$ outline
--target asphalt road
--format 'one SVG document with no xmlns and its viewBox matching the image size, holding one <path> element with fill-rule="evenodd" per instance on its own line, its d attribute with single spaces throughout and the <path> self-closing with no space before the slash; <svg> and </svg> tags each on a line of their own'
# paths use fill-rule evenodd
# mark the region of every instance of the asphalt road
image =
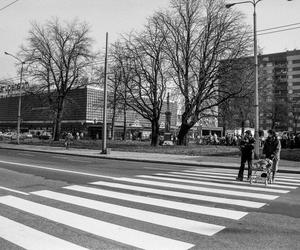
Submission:
<svg viewBox="0 0 300 250">
<path fill-rule="evenodd" d="M 251 185 L 234 181 L 236 170 L 193 167 L 110 160 L 0 149 L 0 249 L 132 249 L 161 249 L 165 250 L 188 249 L 300 249 L 300 176 L 295 174 L 279 174 L 275 185 L 265 187 L 259 183 Z"/>
</svg>

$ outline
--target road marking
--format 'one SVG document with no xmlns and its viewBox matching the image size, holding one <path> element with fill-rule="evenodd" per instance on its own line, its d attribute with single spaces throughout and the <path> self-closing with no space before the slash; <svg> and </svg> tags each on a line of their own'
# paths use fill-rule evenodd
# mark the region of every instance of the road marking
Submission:
<svg viewBox="0 0 300 250">
<path fill-rule="evenodd" d="M 52 156 L 52 158 L 62 159 L 65 160 L 73 162 L 84 163 L 92 163 L 91 161 L 87 160 L 81 160 L 69 158 L 66 156 Z"/>
<path fill-rule="evenodd" d="M 25 249 L 36 250 L 40 250 L 41 248 L 44 250 L 87 250 L 87 248 L 81 247 L 77 245 L 72 243 L 55 237 L 24 225 L 1 216 L 0 217 L 0 237 L 21 247 Z"/>
<path fill-rule="evenodd" d="M 185 183 L 196 184 L 212 186 L 229 188 L 247 190 L 251 190 L 256 191 L 267 192 L 284 193 L 288 193 L 291 191 L 287 190 L 274 189 L 268 188 L 264 188 L 248 186 L 235 185 L 229 184 L 225 184 L 213 182 L 205 181 L 190 180 L 171 178 L 155 176 L 142 175 L 138 175 L 135 177 L 144 178 L 158 180 L 172 181 L 176 182 Z"/>
<path fill-rule="evenodd" d="M 218 217 L 226 218 L 236 220 L 238 220 L 247 215 L 247 212 L 244 212 L 226 209 L 204 206 L 187 203 L 172 201 L 165 200 L 163 199 L 153 198 L 142 196 L 123 193 L 114 191 L 110 191 L 103 189 L 99 188 L 95 188 L 80 186 L 75 185 L 75 186 L 64 187 L 67 189 L 73 190 L 86 193 L 102 196 L 134 202 L 161 207 L 169 208 L 182 211 L 208 215 Z"/>
<path fill-rule="evenodd" d="M 0 197 L 0 203 L 47 219 L 62 224 L 108 239 L 139 248 L 153 250 L 164 250 L 168 249 L 173 250 L 184 250 L 189 249 L 195 245 L 183 242 L 144 232 L 114 224 L 102 221 L 77 214 L 52 207 L 40 204 L 15 197 L 11 196 L 6 196 L 4 197 Z"/>
<path fill-rule="evenodd" d="M 29 195 L 29 194 L 24 192 L 13 189 L 8 188 L 0 186 L 0 190 L 1 189 L 12 192 L 24 195 Z"/>
<path fill-rule="evenodd" d="M 172 191 L 159 189 L 149 188 L 138 186 L 129 185 L 117 183 L 100 181 L 96 181 L 96 185 L 98 185 L 116 188 L 131 190 L 135 191 L 144 192 L 168 196 L 186 198 L 195 200 L 199 200 L 217 203 L 234 205 L 253 208 L 259 208 L 263 207 L 266 203 L 257 202 L 244 200 L 232 199 L 210 196 L 196 194 L 181 192 Z"/>
<path fill-rule="evenodd" d="M 94 174 L 83 172 L 68 170 L 59 169 L 55 168 L 46 167 L 38 165 L 30 164 L 21 163 L 15 162 L 4 161 L 0 160 L 0 163 L 12 165 L 27 167 L 31 168 L 40 169 L 48 170 L 53 171 L 68 173 L 80 175 L 95 177 L 106 178 L 112 178 L 111 176 L 107 176 L 103 175 Z"/>
<path fill-rule="evenodd" d="M 253 187 L 252 185 L 251 187 L 249 181 L 242 182 L 238 182 L 238 184 L 236 180 L 230 180 L 224 179 L 226 180 L 220 179 L 210 179 L 200 176 L 195 175 L 191 176 L 190 175 L 186 176 L 183 174 L 177 173 L 173 174 L 171 173 L 167 174 L 161 173 L 157 173 L 159 174 L 153 174 L 153 175 L 161 177 L 175 177 L 184 179 L 189 180 L 203 180 L 207 182 L 213 181 L 217 183 L 227 183 L 232 184 L 232 183 L 236 185 L 238 189 L 249 189 L 245 187 L 240 187 L 246 185 L 251 188 L 248 190 L 259 190 L 263 191 L 270 190 L 266 192 L 277 192 L 275 191 L 280 189 L 270 189 L 266 188 L 264 184 L 260 183 L 259 183 Z M 293 186 L 288 186 L 273 184 L 273 185 L 268 187 L 273 188 L 292 189 L 297 189 L 297 187 Z M 227 184 L 222 184 L 225 185 Z"/>
<path fill-rule="evenodd" d="M 19 155 L 23 156 L 27 156 L 34 157 L 34 155 L 33 154 L 25 153 L 16 153 Z"/>
<path fill-rule="evenodd" d="M 232 176 L 232 174 L 231 173 L 219 172 L 204 171 L 194 170 L 183 170 L 183 172 L 194 173 L 208 174 L 212 174 L 213 173 L 214 175 L 221 176 Z M 282 177 L 278 176 L 277 178 L 276 176 L 276 180 L 288 181 L 287 182 L 287 184 L 292 184 L 288 182 L 300 182 L 300 180 L 299 179 L 287 178 Z"/>
<path fill-rule="evenodd" d="M 285 185 L 296 186 L 297 189 L 299 185 L 300 187 L 300 183 L 292 183 L 288 182 L 278 181 L 276 177 L 275 179 L 276 183 L 275 181 L 276 184 Z M 274 185 L 273 183 L 272 185 Z"/>
<path fill-rule="evenodd" d="M 49 191 L 38 191 L 31 194 L 33 194 L 51 199 L 52 199 L 92 209 L 129 218 L 146 222 L 177 229 L 191 232 L 204 235 L 211 236 L 217 233 L 226 227 L 222 226 L 206 223 L 186 219 L 162 214 L 138 209 L 121 206 L 103 202 L 60 193 Z"/>
<path fill-rule="evenodd" d="M 115 177 L 114 180 L 127 182 L 143 184 L 147 185 L 151 185 L 169 188 L 177 188 L 187 190 L 203 192 L 215 193 L 228 195 L 237 196 L 247 197 L 259 199 L 273 200 L 279 197 L 279 196 L 274 195 L 270 195 L 257 193 L 243 192 L 230 190 L 222 189 L 207 188 L 207 187 L 194 186 L 179 184 L 172 183 L 168 183 L 156 181 L 147 181 L 149 180 L 131 178 L 121 177 L 119 178 Z"/>
</svg>

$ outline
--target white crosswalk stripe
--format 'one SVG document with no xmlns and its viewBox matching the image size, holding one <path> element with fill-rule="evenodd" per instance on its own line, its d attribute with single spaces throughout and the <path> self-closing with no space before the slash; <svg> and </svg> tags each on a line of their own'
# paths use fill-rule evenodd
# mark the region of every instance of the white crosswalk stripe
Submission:
<svg viewBox="0 0 300 250">
<path fill-rule="evenodd" d="M 94 183 L 94 184 L 107 187 L 118 188 L 126 190 L 131 190 L 141 192 L 145 192 L 149 193 L 169 196 L 173 197 L 177 197 L 190 199 L 204 201 L 224 204 L 242 206 L 252 208 L 260 208 L 266 204 L 266 203 L 250 201 L 237 199 L 233 199 L 225 198 L 214 196 L 210 196 L 197 194 L 193 194 L 191 193 L 174 191 L 159 189 L 152 188 L 139 186 L 122 184 L 118 183 L 110 182 L 98 181 Z M 73 189 L 73 187 L 65 187 L 69 189 Z"/>
<path fill-rule="evenodd" d="M 0 203 L 38 216 L 75 228 L 79 229 L 86 232 L 123 243 L 128 245 L 145 249 L 161 250 L 170 249 L 178 250 L 191 248 L 193 244 L 186 243 L 147 233 L 106 222 L 70 212 L 48 206 L 43 205 L 12 196 L 7 196 L 3 197 L 0 197 Z"/>
<path fill-rule="evenodd" d="M 137 177 L 154 179 L 157 180 L 170 181 L 186 183 L 197 184 L 207 185 L 210 186 L 221 187 L 246 190 L 259 191 L 277 193 L 287 193 L 290 191 L 288 190 L 277 189 L 267 188 L 262 188 L 258 187 L 248 186 L 235 185 L 218 183 L 207 181 L 199 181 L 182 179 L 170 178 L 156 176 L 138 175 Z"/>
<path fill-rule="evenodd" d="M 215 237 L 227 227 L 230 221 L 234 222 L 243 218 L 256 209 L 263 207 L 268 202 L 297 189 L 300 180 L 298 176 L 278 176 L 277 183 L 266 188 L 259 184 L 250 185 L 249 183 L 233 181 L 237 172 L 230 170 L 226 171 L 222 170 L 210 171 L 195 169 L 190 170 L 162 172 L 149 175 L 139 175 L 132 177 L 110 177 L 111 181 L 106 177 L 86 185 L 76 185 L 66 186 L 57 190 L 48 190 L 34 191 L 21 198 L 14 196 L 0 196 L 0 204 L 37 218 L 53 223 L 58 227 L 62 225 L 67 228 L 83 231 L 99 237 L 99 241 L 107 239 L 113 244 L 123 244 L 129 247 L 135 247 L 143 249 L 186 250 L 195 246 L 188 236 L 178 240 L 176 230 L 184 231 L 187 235 L 191 233 L 204 236 Z M 7 241 L 26 249 L 53 249 L 87 249 L 86 246 L 81 246 L 67 238 L 54 236 L 21 223 L 22 219 L 17 222 L 9 218 L 5 218 L 5 213 L 1 211 L 0 220 L 0 237 Z M 158 230 L 153 230 L 153 226 L 164 228 L 170 231 L 175 230 L 175 233 L 160 235 Z M 88 217 L 77 212 L 88 208 L 96 217 Z M 102 220 L 105 213 L 111 215 Z M 121 225 L 115 223 L 120 219 Z M 134 227 L 135 222 L 140 222 Z M 68 209 L 64 209 L 67 205 Z M 162 212 L 158 212 L 162 208 Z M 113 218 L 113 222 L 109 222 Z"/>
<path fill-rule="evenodd" d="M 230 176 L 232 177 L 226 176 L 219 176 L 200 174 L 187 173 L 175 172 L 170 172 L 169 174 L 161 173 L 156 174 L 154 175 L 161 176 L 171 176 L 173 177 L 178 176 L 187 178 L 190 177 L 194 177 L 200 180 L 209 180 L 207 181 L 213 180 L 218 182 L 229 183 L 236 183 L 235 176 Z M 273 188 L 296 189 L 297 189 L 297 186 L 293 185 L 277 185 L 281 183 L 278 182 L 278 184 L 273 184 L 272 187 Z M 249 185 L 249 182 L 240 182 L 239 185 Z M 255 185 L 260 186 L 264 185 L 264 183 L 258 183 Z"/>
<path fill-rule="evenodd" d="M 142 179 L 130 178 L 124 177 L 120 177 L 122 178 L 112 178 L 115 180 L 127 182 L 131 183 L 135 183 L 151 185 L 155 186 L 171 188 L 176 188 L 186 190 L 190 190 L 195 191 L 212 193 L 228 195 L 246 197 L 260 199 L 273 200 L 279 197 L 280 196 L 266 194 L 256 193 L 237 191 L 230 190 L 224 189 L 211 188 L 199 186 L 195 186 L 180 184 L 171 183 L 156 181 L 150 181 Z"/>
<path fill-rule="evenodd" d="M 55 237 L 45 233 L 39 231 L 1 216 L 0 217 L 0 237 L 4 239 L 22 247 L 26 249 L 37 250 L 43 249 L 44 250 L 87 250 L 87 248 L 81 247 L 64 240 Z"/>
<path fill-rule="evenodd" d="M 208 215 L 225 218 L 237 220 L 248 214 L 243 212 L 225 209 L 196 205 L 181 202 L 169 201 L 164 199 L 160 199 L 141 196 L 112 191 L 108 191 L 104 189 L 98 188 L 93 188 L 81 186 L 71 186 L 66 188 L 82 192 L 109 197 L 117 199 L 121 199 L 134 202 L 146 204 L 156 206 L 174 209 L 177 210 L 182 210 L 182 211 L 195 213 Z M 93 183 L 96 184 L 98 183 Z"/>
<path fill-rule="evenodd" d="M 53 199 L 64 202 L 97 210 L 122 216 L 134 219 L 169 227 L 196 233 L 210 236 L 215 234 L 225 228 L 224 226 L 219 226 L 207 223 L 204 223 L 185 219 L 172 216 L 165 215 L 153 212 L 121 206 L 88 199 L 64 194 L 50 191 L 36 191 L 38 192 L 33 192 L 33 194 L 48 198 Z"/>
<path fill-rule="evenodd" d="M 225 172 L 214 172 L 210 171 L 194 170 L 185 170 L 182 172 L 187 173 L 197 173 L 205 175 L 209 175 L 212 174 L 219 177 L 216 178 L 218 178 L 221 176 L 226 176 L 230 178 L 234 177 L 238 176 L 237 175 L 236 171 L 231 173 Z M 289 178 L 283 177 L 282 178 L 280 174 L 277 174 L 276 177 L 276 183 L 279 184 L 296 185 L 296 186 L 300 185 L 300 179 L 294 178 L 296 177 Z M 243 176 L 246 177 L 246 175 Z"/>
</svg>

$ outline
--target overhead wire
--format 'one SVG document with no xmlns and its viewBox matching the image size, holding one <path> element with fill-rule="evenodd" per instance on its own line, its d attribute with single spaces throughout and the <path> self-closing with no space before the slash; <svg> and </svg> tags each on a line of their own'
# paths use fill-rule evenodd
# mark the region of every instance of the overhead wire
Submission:
<svg viewBox="0 0 300 250">
<path fill-rule="evenodd" d="M 300 27 L 299 25 L 298 27 L 296 27 L 285 29 L 277 30 L 268 32 L 258 33 L 258 36 L 263 35 L 269 34 L 278 33 L 291 30 L 299 29 Z"/>
<path fill-rule="evenodd" d="M 0 7 L 0 11 L 1 11 L 9 7 L 19 1 L 20 0 L 16 0 L 8 4 L 1 8 Z"/>
<path fill-rule="evenodd" d="M 299 21 L 298 23 L 294 23 L 280 26 L 273 27 L 265 29 L 259 30 L 257 31 L 260 32 L 271 30 L 282 28 L 284 28 L 292 26 L 299 25 L 300 23 Z"/>
</svg>

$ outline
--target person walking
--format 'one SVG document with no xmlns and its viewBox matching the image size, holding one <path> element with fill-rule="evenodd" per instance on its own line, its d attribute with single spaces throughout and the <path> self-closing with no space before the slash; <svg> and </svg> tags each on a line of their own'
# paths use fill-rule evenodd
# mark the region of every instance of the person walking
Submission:
<svg viewBox="0 0 300 250">
<path fill-rule="evenodd" d="M 277 136 L 274 130 L 269 130 L 268 132 L 268 136 L 265 142 L 263 150 L 263 155 L 267 158 L 273 160 L 272 179 L 273 184 L 275 181 L 275 175 L 278 170 L 278 168 L 280 157 L 281 145 L 280 141 Z"/>
<path fill-rule="evenodd" d="M 71 133 L 67 133 L 67 135 L 65 137 L 65 148 L 68 149 L 70 148 L 71 141 L 73 138 L 72 134 Z"/>
<path fill-rule="evenodd" d="M 255 140 L 252 135 L 251 131 L 249 130 L 248 129 L 245 133 L 244 138 L 243 136 L 240 143 L 241 155 L 241 164 L 239 170 L 238 176 L 236 179 L 236 180 L 241 181 L 243 181 L 244 171 L 246 162 L 248 162 L 248 179 L 251 178 L 252 170 L 252 158 Z"/>
</svg>

